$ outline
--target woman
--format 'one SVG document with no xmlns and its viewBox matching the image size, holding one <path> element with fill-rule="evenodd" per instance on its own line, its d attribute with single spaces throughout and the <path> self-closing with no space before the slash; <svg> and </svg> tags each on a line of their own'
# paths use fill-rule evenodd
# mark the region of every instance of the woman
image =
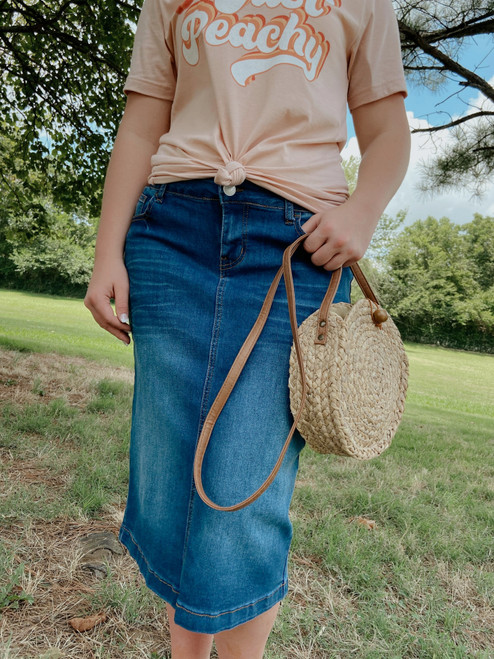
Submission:
<svg viewBox="0 0 494 659">
<path fill-rule="evenodd" d="M 276 480 L 254 504 L 236 512 L 218 512 L 205 505 L 196 494 L 192 474 L 194 450 L 206 414 L 255 319 L 287 245 L 303 233 L 309 234 L 294 258 L 293 266 L 299 323 L 320 306 L 332 269 L 345 267 L 335 301 L 350 301 L 351 264 L 363 257 L 382 212 L 404 178 L 409 156 L 409 132 L 403 100 L 406 95 L 396 20 L 388 0 L 145 0 L 137 28 L 130 71 L 124 89 L 128 97 L 106 176 L 94 268 L 85 301 L 98 324 L 128 345 L 134 339 L 135 375 L 131 441 L 129 497 L 119 537 L 135 559 L 149 587 L 167 602 L 173 659 L 209 658 L 213 636 L 220 659 L 261 658 L 282 597 L 287 593 L 287 559 L 292 530 L 288 514 L 303 439 L 296 432 Z M 287 381 L 291 335 L 285 295 L 280 286 L 264 330 L 214 430 L 203 468 L 204 489 L 215 502 L 230 506 L 255 491 L 270 471 L 291 426 Z M 346 140 L 346 106 L 351 110 L 362 157 L 356 190 L 349 199 L 339 153 Z M 115 297 L 116 317 L 109 298 Z"/>
</svg>

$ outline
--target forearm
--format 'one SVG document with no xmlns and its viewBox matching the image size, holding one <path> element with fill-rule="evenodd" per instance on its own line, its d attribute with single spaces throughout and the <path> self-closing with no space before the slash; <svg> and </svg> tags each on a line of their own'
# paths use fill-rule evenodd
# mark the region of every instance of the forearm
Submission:
<svg viewBox="0 0 494 659">
<path fill-rule="evenodd" d="M 146 183 L 150 169 L 150 158 L 157 148 L 138 136 L 124 130 L 119 130 L 114 146 L 107 171 L 104 188 L 100 221 L 96 243 L 95 256 L 97 260 L 110 256 L 122 256 L 125 237 L 131 220 L 132 213 L 139 195 Z"/>
<path fill-rule="evenodd" d="M 410 148 L 410 135 L 408 127 L 404 130 L 391 129 L 381 134 L 371 141 L 362 155 L 356 187 L 348 202 L 349 206 L 361 215 L 365 215 L 376 226 L 387 205 L 397 191 L 405 176 L 409 162 Z"/>
<path fill-rule="evenodd" d="M 357 109 L 354 113 L 354 123 L 361 154 L 361 160 L 356 187 L 348 202 L 349 208 L 375 226 L 383 212 L 402 182 L 407 170 L 410 154 L 410 131 L 401 95 L 396 95 L 380 101 Z"/>
<path fill-rule="evenodd" d="M 129 101 L 118 131 L 108 167 L 104 186 L 100 221 L 95 250 L 95 260 L 99 261 L 113 257 L 122 257 L 124 248 L 125 237 L 130 224 L 137 200 L 147 182 L 151 167 L 151 156 L 156 153 L 160 136 L 169 129 L 169 116 L 171 103 L 137 95 Z"/>
<path fill-rule="evenodd" d="M 125 239 L 138 198 L 148 179 L 151 166 L 151 157 L 157 150 L 160 136 L 169 130 L 172 102 L 130 91 L 124 114 L 117 134 L 105 180 L 100 221 L 96 243 L 94 267 L 84 302 L 98 324 L 128 345 L 130 344 L 128 319 L 129 309 L 129 278 L 123 258 Z M 115 316 L 111 303 L 112 297 L 115 301 Z"/>
</svg>

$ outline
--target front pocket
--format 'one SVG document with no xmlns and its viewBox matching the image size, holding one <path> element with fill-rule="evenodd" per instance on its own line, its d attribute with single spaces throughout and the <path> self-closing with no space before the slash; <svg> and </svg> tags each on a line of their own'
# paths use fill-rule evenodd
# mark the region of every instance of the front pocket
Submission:
<svg viewBox="0 0 494 659">
<path fill-rule="evenodd" d="M 150 203 L 152 199 L 152 194 L 149 193 L 149 186 L 146 186 L 143 190 L 137 202 L 131 222 L 142 219 L 145 217 L 149 209 Z"/>
<path fill-rule="evenodd" d="M 315 214 L 311 211 L 305 210 L 304 211 L 296 210 L 294 209 L 293 213 L 294 221 L 294 225 L 298 235 L 302 235 L 305 233 L 302 227 L 303 224 L 311 218 Z"/>
</svg>

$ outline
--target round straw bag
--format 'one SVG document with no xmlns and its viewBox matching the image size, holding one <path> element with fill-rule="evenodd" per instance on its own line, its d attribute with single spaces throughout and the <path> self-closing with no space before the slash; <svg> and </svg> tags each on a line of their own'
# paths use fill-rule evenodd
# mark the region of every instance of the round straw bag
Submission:
<svg viewBox="0 0 494 659">
<path fill-rule="evenodd" d="M 357 263 L 350 267 L 365 297 L 354 304 L 344 303 L 332 304 L 341 278 L 342 269 L 335 270 L 320 308 L 297 327 L 295 298 L 290 258 L 308 235 L 304 234 L 285 249 L 282 264 L 269 289 L 258 317 L 236 358 L 203 424 L 194 459 L 194 479 L 197 491 L 203 501 L 215 510 L 232 511 L 245 507 L 257 499 L 271 484 L 280 468 L 295 429 L 299 430 L 302 436 L 315 451 L 363 459 L 376 457 L 389 446 L 402 417 L 408 380 L 408 361 L 399 332 L 389 315 L 381 306 Z M 214 426 L 265 324 L 282 274 L 285 281 L 293 340 L 290 358 L 289 388 L 291 409 L 294 421 L 278 459 L 266 481 L 250 496 L 240 503 L 229 506 L 220 506 L 209 499 L 202 485 L 202 463 Z"/>
<path fill-rule="evenodd" d="M 353 305 L 343 302 L 332 304 L 341 276 L 341 268 L 333 272 L 331 282 L 321 307 L 304 321 L 295 333 L 290 358 L 290 373 L 289 382 L 291 411 L 295 417 L 301 409 L 296 427 L 311 448 L 320 453 L 330 453 L 364 460 L 375 457 L 388 448 L 400 422 L 404 409 L 408 378 L 408 362 L 399 331 L 390 316 L 382 309 L 358 265 L 354 264 L 351 269 L 365 297 Z M 293 295 L 293 282 L 290 268 L 285 268 L 285 282 Z"/>
</svg>

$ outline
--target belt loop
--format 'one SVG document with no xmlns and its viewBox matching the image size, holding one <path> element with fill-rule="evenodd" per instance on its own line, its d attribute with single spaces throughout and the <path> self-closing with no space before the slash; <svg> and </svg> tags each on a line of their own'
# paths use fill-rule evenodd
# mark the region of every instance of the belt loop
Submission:
<svg viewBox="0 0 494 659">
<path fill-rule="evenodd" d="M 285 198 L 285 223 L 288 224 L 292 224 L 294 221 L 293 207 L 293 203 L 289 200 Z"/>
<path fill-rule="evenodd" d="M 165 195 L 166 190 L 167 186 L 167 182 L 162 184 L 161 183 L 157 189 L 155 197 L 158 202 L 161 203 Z"/>
</svg>

